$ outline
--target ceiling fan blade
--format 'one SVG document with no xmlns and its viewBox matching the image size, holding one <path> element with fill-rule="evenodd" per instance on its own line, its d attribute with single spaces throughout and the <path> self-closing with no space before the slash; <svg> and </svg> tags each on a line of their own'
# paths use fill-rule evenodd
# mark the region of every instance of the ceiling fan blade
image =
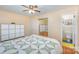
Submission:
<svg viewBox="0 0 79 59">
<path fill-rule="evenodd" d="M 28 11 L 30 10 L 23 10 L 23 12 Z"/>
<path fill-rule="evenodd" d="M 33 9 L 33 5 L 29 5 L 29 9 Z"/>
<path fill-rule="evenodd" d="M 28 6 L 24 5 L 20 5 L 26 8 L 28 8 Z"/>
<path fill-rule="evenodd" d="M 40 12 L 39 10 L 35 10 L 33 11 Z"/>
<path fill-rule="evenodd" d="M 34 8 L 38 8 L 38 6 L 36 5 L 34 5 Z"/>
</svg>

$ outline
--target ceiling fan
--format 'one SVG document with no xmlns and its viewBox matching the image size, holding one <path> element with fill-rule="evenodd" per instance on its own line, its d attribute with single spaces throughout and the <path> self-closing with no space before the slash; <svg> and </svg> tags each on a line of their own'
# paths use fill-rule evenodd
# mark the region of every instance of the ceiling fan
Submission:
<svg viewBox="0 0 79 59">
<path fill-rule="evenodd" d="M 27 9 L 23 10 L 23 12 L 24 12 L 28 11 L 29 13 L 34 14 L 35 12 L 39 12 L 40 14 L 40 10 L 39 10 L 37 5 L 31 5 L 25 6 L 27 5 L 21 5 Z"/>
</svg>

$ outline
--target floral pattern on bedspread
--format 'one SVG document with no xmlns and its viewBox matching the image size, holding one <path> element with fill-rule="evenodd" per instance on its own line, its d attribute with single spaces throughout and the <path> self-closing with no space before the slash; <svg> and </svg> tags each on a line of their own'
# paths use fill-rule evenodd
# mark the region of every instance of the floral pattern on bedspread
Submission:
<svg viewBox="0 0 79 59">
<path fill-rule="evenodd" d="M 59 53 L 59 50 L 57 46 L 58 44 L 52 41 L 48 40 L 44 40 L 43 38 L 39 38 L 34 36 L 30 36 L 30 37 L 22 39 L 19 39 L 7 41 L 0 43 L 0 54 L 50 54 L 54 53 L 52 54 Z"/>
</svg>

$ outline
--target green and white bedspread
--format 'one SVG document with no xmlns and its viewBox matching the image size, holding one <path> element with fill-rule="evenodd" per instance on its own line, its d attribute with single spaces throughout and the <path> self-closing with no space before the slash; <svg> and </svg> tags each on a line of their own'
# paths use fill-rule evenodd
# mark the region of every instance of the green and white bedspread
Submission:
<svg viewBox="0 0 79 59">
<path fill-rule="evenodd" d="M 14 40 L 11 40 L 3 42 L 0 43 L 0 54 L 58 54 L 62 53 L 62 49 L 60 44 L 57 40 L 44 37 L 36 35 L 31 35 L 31 36 L 23 38 L 22 40 L 22 38 Z"/>
</svg>

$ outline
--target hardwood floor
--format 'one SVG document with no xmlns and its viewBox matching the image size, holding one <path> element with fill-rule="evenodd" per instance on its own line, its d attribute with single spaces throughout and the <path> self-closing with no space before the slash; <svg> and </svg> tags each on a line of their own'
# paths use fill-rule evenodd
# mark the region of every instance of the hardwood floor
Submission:
<svg viewBox="0 0 79 59">
<path fill-rule="evenodd" d="M 63 46 L 63 53 L 66 54 L 75 54 L 75 50 L 71 48 Z"/>
<path fill-rule="evenodd" d="M 40 32 L 39 34 L 42 36 L 44 36 L 48 37 L 48 32 Z"/>
</svg>

